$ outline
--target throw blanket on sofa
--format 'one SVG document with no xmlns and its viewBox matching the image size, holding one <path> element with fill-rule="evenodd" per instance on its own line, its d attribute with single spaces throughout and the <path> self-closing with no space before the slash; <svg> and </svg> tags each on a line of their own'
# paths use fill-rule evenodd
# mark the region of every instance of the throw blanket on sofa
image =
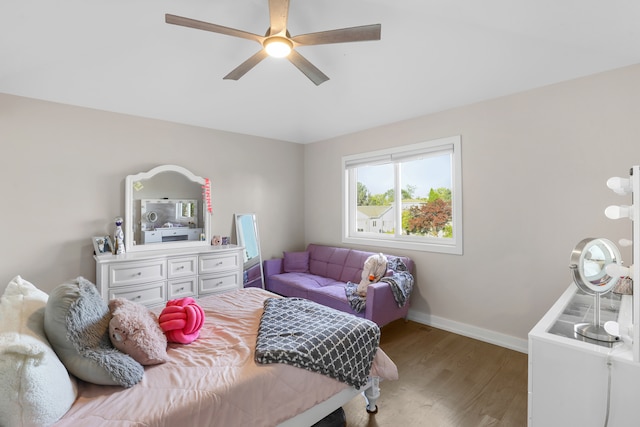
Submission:
<svg viewBox="0 0 640 427">
<path fill-rule="evenodd" d="M 388 262 L 388 269 L 392 271 L 392 275 L 383 277 L 379 282 L 384 282 L 389 284 L 398 307 L 403 307 L 409 299 L 412 291 L 414 280 L 413 276 L 409 273 L 407 268 L 403 261 L 399 258 L 394 258 Z M 347 282 L 345 289 L 347 299 L 352 309 L 358 313 L 364 309 L 366 304 L 366 297 L 362 297 L 357 292 L 357 285 L 351 282 Z"/>
<path fill-rule="evenodd" d="M 413 276 L 407 271 L 407 267 L 400 258 L 396 258 L 388 262 L 389 268 L 394 273 L 390 276 L 384 277 L 379 281 L 382 282 L 389 283 L 398 307 L 404 306 L 410 297 L 413 286 L 414 280 Z"/>
<path fill-rule="evenodd" d="M 271 298 L 264 301 L 264 312 L 260 320 L 254 361 L 261 364 L 282 363 L 323 374 L 358 388 L 366 384 L 373 360 L 379 344 L 380 334 L 379 327 L 373 322 L 300 298 Z"/>
<path fill-rule="evenodd" d="M 358 284 L 349 281 L 346 283 L 345 290 L 346 296 L 349 303 L 351 307 L 356 313 L 360 313 L 365 308 L 366 302 L 366 298 L 358 294 L 357 289 Z"/>
</svg>

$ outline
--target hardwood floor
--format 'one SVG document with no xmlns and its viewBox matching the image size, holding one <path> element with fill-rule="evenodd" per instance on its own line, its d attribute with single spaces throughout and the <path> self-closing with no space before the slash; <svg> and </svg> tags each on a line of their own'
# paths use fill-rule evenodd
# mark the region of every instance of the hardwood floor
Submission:
<svg viewBox="0 0 640 427">
<path fill-rule="evenodd" d="M 394 361 L 398 367 L 400 380 L 381 382 L 381 396 L 378 401 L 379 413 L 370 416 L 365 410 L 363 397 L 358 396 L 344 406 L 348 427 L 417 426 L 444 427 L 477 427 L 481 426 L 522 427 L 527 426 L 527 355 L 521 353 L 410 321 L 399 320 L 382 328 L 381 347 Z"/>
</svg>

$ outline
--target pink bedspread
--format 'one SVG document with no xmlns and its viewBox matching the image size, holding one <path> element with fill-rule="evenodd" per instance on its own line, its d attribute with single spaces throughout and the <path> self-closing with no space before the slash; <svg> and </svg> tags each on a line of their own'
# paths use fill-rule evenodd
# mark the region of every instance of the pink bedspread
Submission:
<svg viewBox="0 0 640 427">
<path fill-rule="evenodd" d="M 275 295 L 258 288 L 249 288 L 218 295 L 201 298 L 198 302 L 205 311 L 206 321 L 199 338 L 189 345 L 170 344 L 168 349 L 169 361 L 165 364 L 146 367 L 143 381 L 129 389 L 91 384 L 79 381 L 79 397 L 63 418 L 56 423 L 55 427 L 78 426 L 149 426 L 168 427 L 207 426 L 242 427 L 274 426 L 325 400 L 348 386 L 328 377 L 283 364 L 259 365 L 253 361 L 257 332 L 264 299 Z M 379 349 L 371 374 L 390 380 L 398 379 L 396 365 Z"/>
</svg>

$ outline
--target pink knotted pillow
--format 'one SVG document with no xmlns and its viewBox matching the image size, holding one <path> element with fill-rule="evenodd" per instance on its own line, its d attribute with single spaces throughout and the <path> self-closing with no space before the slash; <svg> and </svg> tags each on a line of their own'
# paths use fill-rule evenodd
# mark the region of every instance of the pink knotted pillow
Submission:
<svg viewBox="0 0 640 427">
<path fill-rule="evenodd" d="M 193 298 L 187 297 L 179 299 L 168 301 L 165 308 L 162 311 L 158 319 L 160 327 L 163 331 L 169 342 L 188 344 L 198 338 L 199 332 L 203 325 L 205 317 L 204 312 L 200 306 L 198 306 Z"/>
</svg>

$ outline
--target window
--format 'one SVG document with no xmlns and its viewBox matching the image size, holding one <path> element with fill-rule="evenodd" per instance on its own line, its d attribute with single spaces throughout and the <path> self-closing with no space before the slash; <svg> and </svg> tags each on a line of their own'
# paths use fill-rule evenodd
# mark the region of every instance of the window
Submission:
<svg viewBox="0 0 640 427">
<path fill-rule="evenodd" d="M 457 254 L 462 254 L 462 221 L 461 142 L 460 135 L 407 146 L 343 157 L 344 182 L 343 223 L 343 242 L 377 246 Z"/>
</svg>

